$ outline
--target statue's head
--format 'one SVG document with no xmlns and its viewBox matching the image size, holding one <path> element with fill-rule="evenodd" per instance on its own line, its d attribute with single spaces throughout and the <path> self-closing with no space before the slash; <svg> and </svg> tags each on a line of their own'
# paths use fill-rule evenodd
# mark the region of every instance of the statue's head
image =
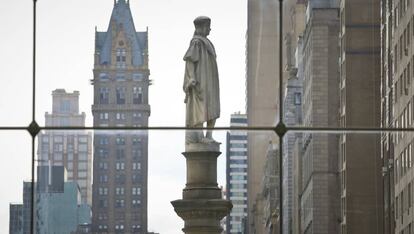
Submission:
<svg viewBox="0 0 414 234">
<path fill-rule="evenodd" d="M 210 34 L 211 28 L 210 29 L 211 20 L 209 17 L 205 16 L 199 16 L 193 21 L 195 28 L 195 35 L 204 36 L 204 37 Z"/>
</svg>

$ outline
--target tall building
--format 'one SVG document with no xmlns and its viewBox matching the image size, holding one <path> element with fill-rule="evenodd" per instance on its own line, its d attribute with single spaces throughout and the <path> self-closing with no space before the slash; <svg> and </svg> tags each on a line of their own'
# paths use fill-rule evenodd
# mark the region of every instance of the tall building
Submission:
<svg viewBox="0 0 414 234">
<path fill-rule="evenodd" d="M 323 127 L 338 126 L 339 93 L 339 80 L 338 63 L 339 49 L 338 45 L 339 25 L 339 5 L 335 0 L 308 2 L 306 26 L 301 47 L 303 76 L 303 103 L 302 107 L 303 115 L 303 126 L 312 127 Z M 301 222 L 301 233 L 338 233 L 339 229 L 338 221 L 340 216 L 338 165 L 338 136 L 334 134 L 317 134 L 306 132 L 302 136 L 303 141 L 301 155 L 302 190 L 300 198 Z M 293 153 L 293 139 L 288 147 Z"/>
<path fill-rule="evenodd" d="M 32 231 L 31 220 L 33 216 L 32 213 L 32 182 L 23 182 L 23 234 L 32 234 Z"/>
<path fill-rule="evenodd" d="M 247 218 L 247 172 L 248 168 L 247 159 L 247 131 L 242 131 L 233 130 L 227 133 L 226 166 L 226 176 L 227 200 L 231 200 L 233 207 L 226 219 L 226 233 L 231 234 L 241 234 L 243 225 L 242 220 Z M 247 116 L 244 114 L 237 113 L 231 115 L 230 124 L 231 127 L 247 127 Z"/>
<path fill-rule="evenodd" d="M 35 202 L 35 214 L 34 218 L 35 222 L 35 233 L 42 234 L 53 233 L 70 234 L 76 232 L 80 224 L 90 224 L 91 211 L 89 206 L 86 204 L 82 204 L 79 184 L 73 181 L 66 181 L 66 169 L 62 166 L 39 166 L 37 169 L 37 176 Z"/>
<path fill-rule="evenodd" d="M 298 33 L 302 32 L 303 28 L 304 0 L 291 0 L 283 1 L 284 13 L 284 31 L 283 35 L 279 35 L 279 0 L 248 0 L 248 14 L 246 56 L 246 62 L 247 106 L 248 126 L 274 126 L 278 123 L 279 117 L 279 85 L 284 85 L 279 83 L 279 41 L 283 40 L 283 62 L 282 67 L 285 79 L 286 81 L 294 60 L 294 51 L 296 47 L 296 40 Z M 250 233 L 264 233 L 262 222 L 263 218 L 261 204 L 261 183 L 263 176 L 263 170 L 267 152 L 268 142 L 276 140 L 276 136 L 270 136 L 264 140 L 260 134 L 251 133 L 248 137 L 248 162 L 249 166 L 248 173 L 248 229 Z"/>
<path fill-rule="evenodd" d="M 108 29 L 103 32 L 95 32 L 95 55 L 92 84 L 94 88 L 94 103 L 92 107 L 94 126 L 100 127 L 105 126 L 137 126 L 147 126 L 150 113 L 150 107 L 148 103 L 149 72 L 148 65 L 148 32 L 136 32 L 130 8 L 129 1 L 120 0 L 115 1 Z M 123 132 L 96 132 L 94 136 L 93 206 L 93 232 L 104 233 L 113 233 L 117 232 L 128 233 L 147 233 L 147 157 L 148 139 L 146 133 L 127 134 Z"/>
<path fill-rule="evenodd" d="M 400 1 L 382 0 L 382 32 L 383 37 L 382 44 L 382 101 L 382 126 L 387 127 L 391 126 L 398 128 L 412 128 L 413 123 L 414 95 L 413 81 L 414 73 L 414 48 L 413 44 L 414 36 L 414 7 L 412 1 Z M 414 137 L 412 133 L 391 133 L 382 135 L 383 176 L 384 180 L 384 217 L 385 229 L 384 233 L 409 233 L 414 231 L 414 218 L 412 214 L 413 200 L 413 164 L 412 157 L 413 151 Z"/>
<path fill-rule="evenodd" d="M 23 234 L 23 204 L 10 204 L 9 209 L 9 234 Z"/>
<path fill-rule="evenodd" d="M 44 131 L 39 134 L 38 141 L 38 165 L 64 166 L 67 171 L 68 181 L 74 181 L 80 186 L 82 202 L 92 205 L 92 134 L 84 131 Z M 46 127 L 81 127 L 85 126 L 85 112 L 79 113 L 79 92 L 75 91 L 70 94 L 63 89 L 57 89 L 52 92 L 53 104 L 52 113 L 45 112 Z"/>
<path fill-rule="evenodd" d="M 261 225 L 263 226 L 264 233 L 273 234 L 279 234 L 280 214 L 280 208 L 279 203 L 280 199 L 279 195 L 280 187 L 279 180 L 280 176 L 279 157 L 280 157 L 279 150 L 277 145 L 269 141 L 268 148 L 266 154 L 266 158 L 264 167 L 264 171 L 261 186 L 261 190 L 263 213 L 263 221 Z"/>
<path fill-rule="evenodd" d="M 394 114 L 399 112 L 394 112 L 394 103 L 396 100 L 394 94 L 399 91 L 396 81 L 398 81 L 398 73 L 394 73 L 394 67 L 398 66 L 393 61 L 393 55 L 398 52 L 398 47 L 394 47 L 399 39 L 397 32 L 395 38 L 394 37 L 395 28 L 394 23 L 397 19 L 393 17 L 399 9 L 393 0 L 382 0 L 381 3 L 381 127 L 394 127 L 394 121 L 399 119 L 395 119 Z M 384 198 L 384 234 L 391 234 L 395 233 L 395 211 L 394 207 L 398 204 L 395 203 L 394 188 L 396 175 L 394 171 L 394 146 L 395 134 L 388 132 L 384 132 L 381 136 L 381 155 L 383 163 L 382 173 L 384 186 L 383 190 Z M 414 74 L 414 67 L 410 69 L 410 65 L 407 65 L 408 77 L 409 81 Z M 411 111 L 410 115 L 412 119 L 412 107 L 409 107 Z M 410 40 L 410 33 L 408 33 L 408 43 Z M 410 20 L 410 24 L 414 24 L 413 20 Z M 408 31 L 411 28 L 407 25 Z M 409 42 L 407 47 L 411 47 Z M 408 13 L 406 17 L 410 15 L 410 13 Z M 414 61 L 410 62 L 414 65 Z"/>
<path fill-rule="evenodd" d="M 302 182 L 302 133 L 294 133 L 292 141 L 290 134 L 287 136 L 289 144 L 284 150 L 288 152 L 288 156 L 292 158 L 292 204 L 291 227 L 292 233 L 301 233 L 300 224 L 301 226 L 301 206 Z M 286 96 L 288 97 L 290 92 L 290 105 L 283 104 L 294 114 L 289 115 L 291 120 L 286 119 L 285 121 L 291 121 L 291 124 L 301 126 L 303 119 L 302 113 L 303 93 L 303 80 L 304 72 L 303 74 L 304 67 L 302 66 L 303 62 L 303 36 L 299 36 L 297 43 L 296 53 L 295 54 L 297 70 L 295 77 L 291 77 L 287 84 Z M 299 109 L 298 106 L 299 101 L 300 102 Z M 299 95 L 294 93 L 301 93 Z M 297 97 L 300 96 L 300 99 Z"/>
<path fill-rule="evenodd" d="M 359 0 L 355 1 L 341 0 L 340 5 L 340 31 L 339 35 L 340 53 L 339 59 L 340 85 L 340 115 L 339 119 L 341 127 L 379 127 L 381 115 L 380 110 L 380 83 L 381 79 L 380 52 L 380 0 Z M 372 134 L 341 134 L 339 142 L 340 161 L 339 166 L 341 189 L 341 233 L 383 233 L 383 184 L 381 172 L 382 166 L 380 140 L 380 135 Z"/>
</svg>

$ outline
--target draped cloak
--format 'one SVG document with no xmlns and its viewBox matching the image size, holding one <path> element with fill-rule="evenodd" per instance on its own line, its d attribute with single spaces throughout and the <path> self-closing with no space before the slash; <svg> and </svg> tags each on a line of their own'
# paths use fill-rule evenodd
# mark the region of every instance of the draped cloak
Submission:
<svg viewBox="0 0 414 234">
<path fill-rule="evenodd" d="M 191 41 L 190 46 L 184 57 L 184 61 L 186 61 L 186 65 L 183 89 L 187 88 L 191 78 L 196 81 L 195 87 L 189 88 L 186 94 L 185 102 L 186 104 L 186 126 L 190 127 L 201 124 L 210 120 L 217 119 L 220 115 L 219 81 L 215 50 L 213 44 L 205 37 L 195 35 Z M 193 67 L 189 64 L 189 63 L 193 63 Z M 192 71 L 189 69 L 195 69 Z"/>
</svg>

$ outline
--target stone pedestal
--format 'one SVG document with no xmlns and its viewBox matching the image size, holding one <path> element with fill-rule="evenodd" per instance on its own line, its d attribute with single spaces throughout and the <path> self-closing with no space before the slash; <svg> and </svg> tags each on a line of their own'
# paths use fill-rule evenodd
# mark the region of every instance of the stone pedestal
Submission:
<svg viewBox="0 0 414 234">
<path fill-rule="evenodd" d="M 217 183 L 217 158 L 221 153 L 219 150 L 219 143 L 214 142 L 212 143 L 192 143 L 186 145 L 186 152 L 182 153 L 186 157 L 187 171 L 187 181 L 186 186 L 183 190 L 183 199 L 171 202 L 177 214 L 185 221 L 185 225 L 182 230 L 187 234 L 219 234 L 223 231 L 220 225 L 220 220 L 224 218 L 230 211 L 232 207 L 231 202 L 222 199 L 221 191 Z"/>
</svg>

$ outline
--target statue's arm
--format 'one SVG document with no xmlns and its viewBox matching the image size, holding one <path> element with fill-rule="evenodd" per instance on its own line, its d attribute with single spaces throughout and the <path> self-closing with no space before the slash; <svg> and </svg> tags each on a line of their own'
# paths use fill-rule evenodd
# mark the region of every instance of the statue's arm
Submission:
<svg viewBox="0 0 414 234">
<path fill-rule="evenodd" d="M 194 63 L 190 61 L 186 61 L 186 72 L 184 84 L 183 88 L 186 93 L 192 88 L 196 86 L 197 84 L 196 78 L 195 75 L 195 65 Z"/>
</svg>

